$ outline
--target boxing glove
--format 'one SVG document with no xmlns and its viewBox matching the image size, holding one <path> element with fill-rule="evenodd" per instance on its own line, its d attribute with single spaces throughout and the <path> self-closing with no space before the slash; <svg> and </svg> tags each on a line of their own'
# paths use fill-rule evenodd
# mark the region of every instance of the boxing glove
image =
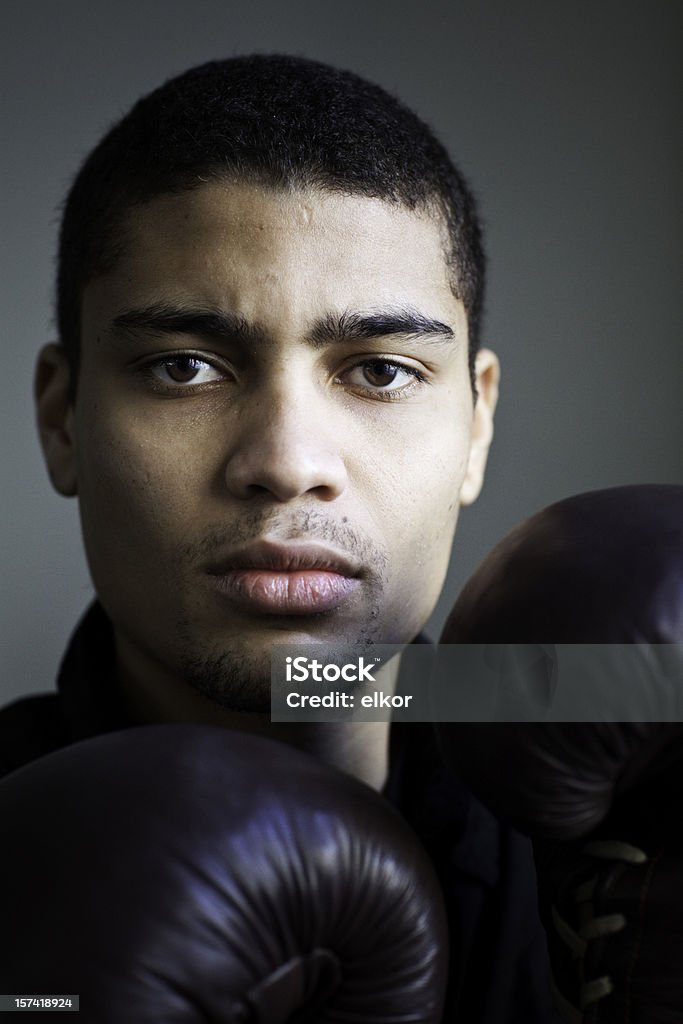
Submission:
<svg viewBox="0 0 683 1024">
<path fill-rule="evenodd" d="M 547 933 L 558 1002 L 568 1021 L 590 1024 L 672 1024 L 683 1019 L 683 725 L 671 714 L 672 700 L 661 702 L 662 722 L 656 722 L 657 703 L 644 692 L 679 696 L 683 681 L 683 487 L 651 485 L 619 488 L 581 495 L 553 505 L 516 528 L 494 550 L 464 588 L 443 631 L 443 644 L 495 645 L 501 658 L 507 644 L 518 653 L 516 666 L 529 665 L 529 687 L 538 692 L 538 672 L 556 644 L 581 645 L 588 666 L 591 645 L 615 645 L 600 650 L 599 673 L 592 667 L 591 685 L 609 694 L 627 692 L 620 705 L 628 713 L 631 694 L 637 706 L 629 721 L 442 722 L 438 727 L 443 753 L 480 798 L 498 814 L 534 837 L 541 914 Z M 640 706 L 647 708 L 649 721 L 637 721 Z M 632 651 L 624 669 L 623 649 Z M 546 664 L 546 685 L 552 673 Z"/>
<path fill-rule="evenodd" d="M 278 1024 L 285 1021 L 438 1022 L 445 983 L 447 945 L 441 899 L 430 865 L 411 831 L 381 797 L 358 781 L 280 743 L 213 727 L 166 725 L 131 729 L 75 744 L 12 773 L 0 783 L 0 992 L 23 995 L 78 994 L 81 1020 L 96 1024 L 200 1024 Z"/>
</svg>

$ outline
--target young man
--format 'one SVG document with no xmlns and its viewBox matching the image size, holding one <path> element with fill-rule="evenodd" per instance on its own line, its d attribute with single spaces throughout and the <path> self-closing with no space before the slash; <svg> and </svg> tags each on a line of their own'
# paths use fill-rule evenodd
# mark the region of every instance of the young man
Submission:
<svg viewBox="0 0 683 1024">
<path fill-rule="evenodd" d="M 497 823 L 439 764 L 428 727 L 393 729 L 383 722 L 278 726 L 270 721 L 270 652 L 273 642 L 409 643 L 419 636 L 443 585 L 460 506 L 474 501 L 482 484 L 497 395 L 498 367 L 494 354 L 478 346 L 484 270 L 477 216 L 468 189 L 440 144 L 418 118 L 383 91 L 355 76 L 304 60 L 276 56 L 239 58 L 193 69 L 140 101 L 87 158 L 66 201 L 61 233 L 58 286 L 59 343 L 42 349 L 36 387 L 41 438 L 51 480 L 60 493 L 78 497 L 87 554 L 98 600 L 77 629 L 61 669 L 58 695 L 25 699 L 0 716 L 4 771 L 85 736 L 144 722 L 201 721 L 267 734 L 301 746 L 385 792 L 416 828 L 436 864 L 448 906 L 452 941 L 452 980 L 447 1019 L 488 1022 L 549 1020 L 543 942 L 536 920 L 533 870 L 526 842 Z"/>
</svg>

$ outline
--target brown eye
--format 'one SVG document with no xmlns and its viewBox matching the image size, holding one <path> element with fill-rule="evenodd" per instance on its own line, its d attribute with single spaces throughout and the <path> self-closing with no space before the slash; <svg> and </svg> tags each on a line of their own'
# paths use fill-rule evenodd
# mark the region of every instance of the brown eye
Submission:
<svg viewBox="0 0 683 1024">
<path fill-rule="evenodd" d="M 170 379 L 176 383 L 188 383 L 192 381 L 204 364 L 203 361 L 189 355 L 180 355 L 164 362 L 163 366 Z"/>
<path fill-rule="evenodd" d="M 343 372 L 340 376 L 339 381 L 363 392 L 367 395 L 381 398 L 385 396 L 395 398 L 410 394 L 417 387 L 424 383 L 425 379 L 417 368 L 386 358 L 371 358 L 360 362 Z"/>
<path fill-rule="evenodd" d="M 211 362 L 194 353 L 188 352 L 180 352 L 176 354 L 163 356 L 147 366 L 146 373 L 168 389 L 183 390 L 190 390 L 189 385 L 198 386 L 212 383 L 226 379 L 226 370 L 216 366 Z"/>
<path fill-rule="evenodd" d="M 393 383 L 400 368 L 395 364 L 388 362 L 377 360 L 365 364 L 363 368 L 363 374 L 369 384 L 378 387 L 387 387 Z"/>
</svg>

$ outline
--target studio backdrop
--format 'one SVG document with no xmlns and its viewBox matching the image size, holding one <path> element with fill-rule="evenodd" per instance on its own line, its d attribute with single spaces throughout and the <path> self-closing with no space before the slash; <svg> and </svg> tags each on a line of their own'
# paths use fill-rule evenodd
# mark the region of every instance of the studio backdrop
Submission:
<svg viewBox="0 0 683 1024">
<path fill-rule="evenodd" d="M 101 135 L 140 95 L 191 64 L 240 53 L 282 51 L 323 60 L 356 71 L 396 93 L 436 130 L 473 186 L 484 218 L 490 280 L 482 341 L 499 354 L 502 366 L 501 396 L 487 481 L 478 502 L 461 514 L 447 587 L 430 626 L 436 634 L 462 582 L 511 525 L 554 500 L 585 490 L 637 482 L 681 482 L 683 419 L 681 260 L 681 4 L 674 0 L 569 3 L 564 0 L 493 0 L 321 2 L 317 0 L 166 0 L 4 2 L 1 12 L 2 178 L 2 541 L 2 666 L 0 704 L 19 694 L 50 689 L 67 636 L 92 595 L 80 541 L 76 503 L 54 495 L 43 470 L 33 423 L 31 381 L 36 350 L 55 336 L 52 281 L 59 205 L 80 161 Z"/>
</svg>

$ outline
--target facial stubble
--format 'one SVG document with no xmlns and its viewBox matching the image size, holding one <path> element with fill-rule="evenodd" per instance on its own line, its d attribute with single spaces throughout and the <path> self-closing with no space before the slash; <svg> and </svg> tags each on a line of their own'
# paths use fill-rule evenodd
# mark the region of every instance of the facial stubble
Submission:
<svg viewBox="0 0 683 1024">
<path fill-rule="evenodd" d="M 387 551 L 358 529 L 331 520 L 319 512 L 301 511 L 294 517 L 281 514 L 274 516 L 255 511 L 228 532 L 223 528 L 210 529 L 200 540 L 184 548 L 183 559 L 195 568 L 226 551 L 239 549 L 267 534 L 284 542 L 301 541 L 326 543 L 351 556 L 363 567 L 362 577 L 366 611 L 362 620 L 348 620 L 325 645 L 325 658 L 334 659 L 336 645 L 347 654 L 351 647 L 358 657 L 386 638 L 382 634 L 386 627 L 380 614 L 387 587 L 386 570 L 389 560 Z M 219 650 L 209 650 L 206 643 L 201 641 L 189 616 L 185 614 L 176 624 L 176 636 L 179 643 L 182 678 L 186 685 L 216 705 L 233 711 L 263 713 L 270 712 L 271 682 L 271 647 L 273 643 L 284 642 L 287 635 L 287 623 L 277 623 L 283 640 L 265 641 L 261 651 L 249 651 L 239 642 L 223 641 Z M 317 629 L 329 635 L 330 621 L 338 612 L 334 611 L 306 618 L 305 626 L 314 635 Z M 301 619 L 297 621 L 298 630 L 305 624 Z"/>
</svg>

